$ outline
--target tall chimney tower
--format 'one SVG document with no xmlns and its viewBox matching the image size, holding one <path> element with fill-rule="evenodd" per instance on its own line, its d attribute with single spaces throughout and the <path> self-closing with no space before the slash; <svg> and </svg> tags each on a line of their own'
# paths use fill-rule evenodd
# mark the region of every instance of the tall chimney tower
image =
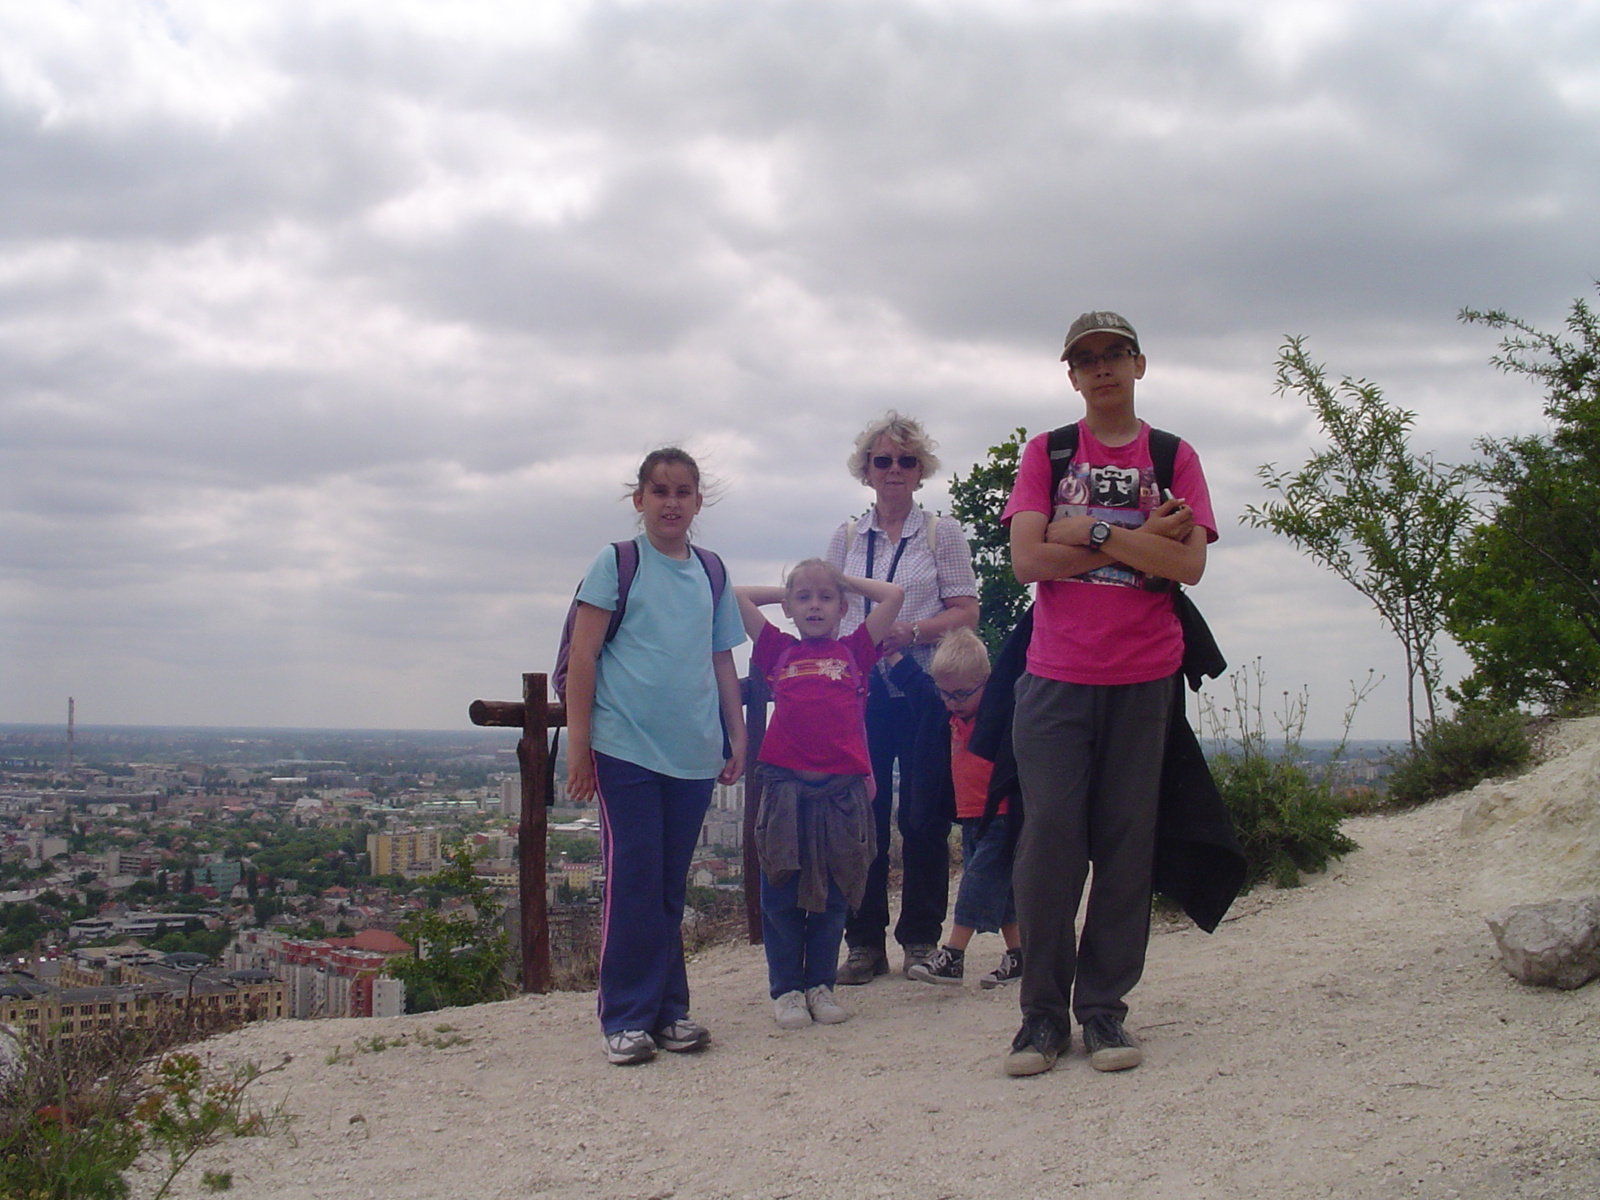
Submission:
<svg viewBox="0 0 1600 1200">
<path fill-rule="evenodd" d="M 66 774 L 70 779 L 74 768 L 75 711 L 75 699 L 69 696 L 67 743 L 67 751 Z"/>
</svg>

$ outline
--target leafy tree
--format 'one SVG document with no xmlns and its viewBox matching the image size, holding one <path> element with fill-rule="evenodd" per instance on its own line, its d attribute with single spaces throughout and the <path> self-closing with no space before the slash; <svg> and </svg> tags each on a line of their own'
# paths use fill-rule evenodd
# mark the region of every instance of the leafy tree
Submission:
<svg viewBox="0 0 1600 1200">
<path fill-rule="evenodd" d="M 510 958 L 509 938 L 499 919 L 503 905 L 473 869 L 475 854 L 464 844 L 446 852 L 447 865 L 423 881 L 430 889 L 463 897 L 470 905 L 447 915 L 434 906 L 407 917 L 400 925 L 398 933 L 415 947 L 413 956 L 391 959 L 386 971 L 405 982 L 407 1010 L 418 1012 L 503 999 L 512 991 L 504 973 Z"/>
<path fill-rule="evenodd" d="M 1293 473 L 1281 472 L 1271 463 L 1257 472 L 1279 499 L 1245 509 L 1244 522 L 1282 535 L 1366 596 L 1402 643 L 1406 668 L 1409 734 L 1415 748 L 1418 734 L 1417 694 L 1419 682 L 1430 722 L 1437 719 L 1436 700 L 1440 689 L 1437 638 L 1444 625 L 1444 578 L 1471 506 L 1465 492 L 1466 468 L 1441 466 L 1430 455 L 1413 455 L 1407 438 L 1416 415 L 1387 403 L 1376 384 L 1344 377 L 1337 386 L 1328 383 L 1323 367 L 1307 358 L 1301 338 L 1289 338 L 1278 356 L 1277 393 L 1296 392 L 1309 404 L 1330 444 Z"/>
<path fill-rule="evenodd" d="M 965 477 L 955 474 L 949 486 L 952 514 L 968 532 L 979 589 L 981 619 L 978 631 L 994 654 L 1030 602 L 1029 590 L 1017 581 L 1010 562 L 1009 535 L 999 519 L 1015 482 L 1021 451 L 1027 440 L 1027 431 L 1019 427 L 1005 440 L 989 449 L 986 461 L 974 465 Z"/>
<path fill-rule="evenodd" d="M 1510 704 L 1533 701 L 1551 705 L 1592 692 L 1600 675 L 1600 318 L 1582 298 L 1575 301 L 1562 333 L 1546 333 L 1500 311 L 1462 310 L 1461 320 L 1507 332 L 1491 362 L 1505 372 L 1524 375 L 1546 389 L 1545 413 L 1553 426 L 1550 435 L 1480 440 L 1485 459 L 1476 474 L 1495 500 L 1485 520 L 1466 541 L 1447 581 L 1447 628 L 1472 658 L 1476 670 L 1459 688 L 1465 698 L 1484 697 Z"/>
</svg>

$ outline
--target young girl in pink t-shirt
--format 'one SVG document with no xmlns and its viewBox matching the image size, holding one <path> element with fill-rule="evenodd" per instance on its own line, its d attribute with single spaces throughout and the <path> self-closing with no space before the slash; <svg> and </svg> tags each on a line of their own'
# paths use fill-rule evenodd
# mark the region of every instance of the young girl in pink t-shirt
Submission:
<svg viewBox="0 0 1600 1200">
<path fill-rule="evenodd" d="M 754 835 L 760 860 L 764 944 L 776 1023 L 785 1030 L 842 1022 L 849 1016 L 832 995 L 847 909 L 859 906 L 876 846 L 869 788 L 871 772 L 863 721 L 867 674 L 879 657 L 876 647 L 898 615 L 905 591 L 894 583 L 846 576 L 821 559 L 810 559 L 795 566 L 783 587 L 735 587 L 744 627 L 755 643 L 750 671 L 767 679 L 775 705 L 758 760 L 764 790 Z M 850 590 L 862 594 L 869 609 L 863 624 L 843 640 L 837 636 Z M 801 636 L 780 632 L 761 613 L 760 606 L 779 602 Z"/>
</svg>

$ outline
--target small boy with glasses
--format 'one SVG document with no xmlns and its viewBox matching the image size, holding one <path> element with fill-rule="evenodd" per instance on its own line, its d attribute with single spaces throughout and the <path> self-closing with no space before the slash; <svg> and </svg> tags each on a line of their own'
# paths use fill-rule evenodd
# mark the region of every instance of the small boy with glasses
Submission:
<svg viewBox="0 0 1600 1200">
<path fill-rule="evenodd" d="M 1003 1064 L 1007 1075 L 1024 1076 L 1050 1070 L 1069 1044 L 1072 1019 L 1077 1018 L 1092 1068 L 1112 1072 L 1139 1066 L 1143 1051 L 1124 1025 L 1127 995 L 1142 975 L 1149 929 L 1159 790 L 1171 709 L 1181 702 L 1178 680 L 1185 647 L 1169 581 L 1194 585 L 1204 571 L 1207 544 L 1217 536 L 1205 478 L 1192 447 L 1168 434 L 1158 440 L 1171 450 L 1171 493 L 1155 467 L 1152 430 L 1135 412 L 1135 388 L 1147 366 L 1134 327 L 1116 312 L 1084 312 L 1070 325 L 1061 357 L 1085 410 L 1076 426 L 1033 438 L 1024 447 L 1014 488 L 1001 518 L 1009 527 L 1011 562 L 1019 582 L 1038 585 L 1025 670 L 1016 683 L 1012 736 L 1024 813 L 1012 875 L 1024 951 L 1019 1000 L 1024 1021 Z M 1086 881 L 1090 892 L 1081 934 L 1075 922 Z"/>
<path fill-rule="evenodd" d="M 909 967 L 907 977 L 925 983 L 961 986 L 965 975 L 965 953 L 975 932 L 1001 932 L 1006 949 L 999 966 L 980 978 L 980 986 L 991 989 L 1021 977 L 1022 961 L 1011 878 L 1013 848 L 1005 799 L 1000 800 L 997 814 L 984 822 L 993 764 L 971 752 L 968 745 L 990 671 L 988 653 L 981 639 L 969 628 L 961 627 L 941 635 L 930 662 L 931 679 L 910 656 L 890 655 L 884 660 L 891 664 L 890 681 L 907 696 L 917 720 L 908 789 L 915 819 L 945 824 L 953 817 L 962 828 L 963 870 L 956 898 L 950 937 L 926 960 Z"/>
</svg>

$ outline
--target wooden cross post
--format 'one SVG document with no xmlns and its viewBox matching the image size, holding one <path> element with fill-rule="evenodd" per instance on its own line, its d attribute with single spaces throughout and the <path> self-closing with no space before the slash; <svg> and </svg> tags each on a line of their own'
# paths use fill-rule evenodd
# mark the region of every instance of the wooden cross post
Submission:
<svg viewBox="0 0 1600 1200">
<path fill-rule="evenodd" d="M 743 824 L 743 876 L 748 939 L 751 946 L 763 943 L 759 877 L 761 869 L 756 848 L 755 830 L 763 789 L 757 763 L 766 728 L 767 704 L 770 697 L 765 678 L 753 670 L 748 678 L 741 681 L 746 719 L 748 744 L 746 760 Z"/>
<path fill-rule="evenodd" d="M 566 725 L 565 705 L 549 700 L 546 674 L 524 673 L 522 703 L 475 700 L 469 708 L 469 718 L 478 726 L 522 728 L 517 750 L 521 784 L 521 809 L 519 832 L 520 935 L 523 991 L 543 994 L 551 989 L 550 943 L 546 897 L 547 809 L 551 779 L 548 730 Z"/>
</svg>

